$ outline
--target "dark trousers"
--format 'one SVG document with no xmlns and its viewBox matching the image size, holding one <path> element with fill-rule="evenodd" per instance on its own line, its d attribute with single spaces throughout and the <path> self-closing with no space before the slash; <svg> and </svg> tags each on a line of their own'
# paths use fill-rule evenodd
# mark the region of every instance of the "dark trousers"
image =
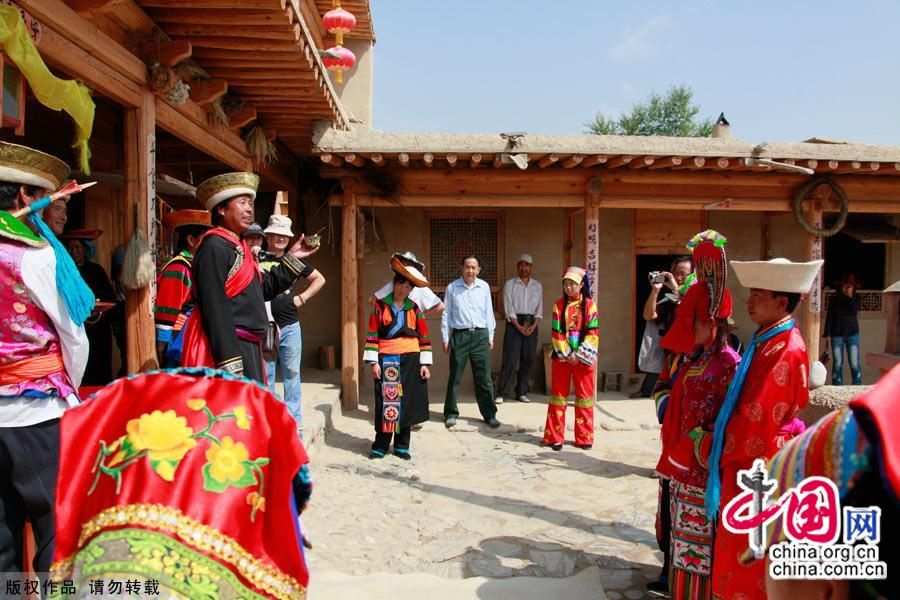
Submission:
<svg viewBox="0 0 900 600">
<path fill-rule="evenodd" d="M 411 427 L 400 428 L 396 433 L 386 433 L 381 431 L 379 426 L 376 430 L 375 440 L 372 445 L 372 449 L 387 453 L 393 437 L 394 451 L 408 451 L 410 447 L 411 435 Z"/>
<path fill-rule="evenodd" d="M 660 482 L 657 515 L 657 536 L 658 546 L 663 554 L 663 563 L 660 575 L 660 579 L 668 579 L 669 572 L 671 564 L 671 515 L 670 506 L 671 500 L 669 480 L 660 478 Z"/>
<path fill-rule="evenodd" d="M 59 460 L 59 418 L 30 426 L 0 428 L 0 572 L 21 572 L 23 565 L 23 529 L 26 518 L 30 519 L 35 538 L 36 550 L 33 567 L 37 573 L 49 571 L 54 547 L 54 506 Z"/>
<path fill-rule="evenodd" d="M 659 377 L 659 373 L 646 373 L 639 391 L 641 398 L 651 398 Z"/>
<path fill-rule="evenodd" d="M 512 323 L 507 321 L 504 338 L 502 363 L 499 384 L 498 395 L 508 397 L 509 387 L 511 383 L 513 373 L 518 363 L 518 374 L 514 398 L 524 395 L 528 392 L 531 368 L 537 351 L 538 337 L 537 331 L 528 337 L 521 334 Z"/>
<path fill-rule="evenodd" d="M 487 329 L 477 329 L 473 331 L 463 330 L 453 330 L 450 337 L 450 371 L 444 406 L 444 418 L 459 415 L 457 404 L 458 389 L 467 363 L 471 359 L 477 402 L 482 416 L 486 422 L 495 417 L 497 408 L 494 403 L 493 387 L 490 375 L 490 357 L 489 338 Z"/>
</svg>

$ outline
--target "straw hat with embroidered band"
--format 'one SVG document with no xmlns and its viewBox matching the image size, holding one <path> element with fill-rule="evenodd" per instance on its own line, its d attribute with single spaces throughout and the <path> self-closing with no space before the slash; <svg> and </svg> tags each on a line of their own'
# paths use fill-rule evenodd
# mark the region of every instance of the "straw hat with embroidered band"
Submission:
<svg viewBox="0 0 900 600">
<path fill-rule="evenodd" d="M 769 261 L 730 261 L 730 265 L 734 268 L 735 274 L 742 285 L 749 289 L 760 289 L 780 292 L 805 294 L 809 292 L 824 261 L 818 260 L 807 262 L 795 263 L 783 258 L 776 258 Z"/>
<path fill-rule="evenodd" d="M 207 211 L 211 211 L 219 204 L 238 196 L 247 195 L 255 199 L 259 182 L 259 177 L 253 173 L 245 172 L 234 172 L 215 176 L 201 183 L 196 190 L 196 197 L 205 207 Z"/>
<path fill-rule="evenodd" d="M 428 282 L 423 273 L 413 265 L 404 264 L 401 260 L 399 255 L 396 254 L 391 257 L 390 265 L 393 271 L 409 280 L 415 287 L 428 287 Z"/>
<path fill-rule="evenodd" d="M 58 189 L 70 173 L 69 167 L 61 160 L 48 154 L 23 146 L 7 142 L 0 142 L 0 181 L 34 186 L 53 191 Z"/>
<path fill-rule="evenodd" d="M 192 209 L 185 209 L 170 212 L 163 218 L 163 222 L 166 229 L 170 231 L 174 231 L 178 228 L 184 226 L 196 226 L 211 227 L 211 216 L 209 211 Z"/>
</svg>

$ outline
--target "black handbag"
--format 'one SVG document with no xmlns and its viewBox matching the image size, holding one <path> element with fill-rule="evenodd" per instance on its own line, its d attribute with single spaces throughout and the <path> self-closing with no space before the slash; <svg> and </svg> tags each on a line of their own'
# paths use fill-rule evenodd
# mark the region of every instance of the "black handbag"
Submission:
<svg viewBox="0 0 900 600">
<path fill-rule="evenodd" d="M 280 329 L 274 321 L 269 321 L 264 335 L 262 341 L 262 351 L 264 360 L 270 362 L 277 361 L 279 355 Z"/>
</svg>

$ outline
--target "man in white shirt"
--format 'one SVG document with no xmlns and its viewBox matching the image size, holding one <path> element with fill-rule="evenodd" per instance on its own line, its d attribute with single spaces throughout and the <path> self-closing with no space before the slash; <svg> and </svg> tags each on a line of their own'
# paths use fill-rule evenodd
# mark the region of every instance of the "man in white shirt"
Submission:
<svg viewBox="0 0 900 600">
<path fill-rule="evenodd" d="M 533 258 L 528 254 L 522 254 L 517 261 L 517 277 L 509 279 L 504 286 L 504 307 L 506 319 L 503 347 L 502 364 L 495 403 L 502 404 L 504 395 L 508 396 L 513 372 L 518 364 L 518 374 L 514 397 L 521 402 L 531 402 L 527 396 L 531 369 L 536 354 L 539 337 L 538 328 L 542 318 L 543 300 L 542 284 L 531 277 Z"/>
<path fill-rule="evenodd" d="M 494 403 L 493 385 L 490 374 L 490 352 L 493 348 L 494 331 L 496 327 L 489 284 L 477 277 L 481 270 L 481 260 L 473 254 L 463 258 L 461 265 L 461 276 L 447 286 L 444 298 L 446 309 L 442 316 L 441 330 L 444 353 L 450 353 L 450 370 L 444 406 L 445 428 L 455 427 L 459 413 L 457 403 L 458 390 L 467 362 L 471 362 L 477 402 L 484 421 L 492 428 L 498 428 L 501 424 L 496 418 L 497 409 Z"/>
<path fill-rule="evenodd" d="M 54 542 L 54 505 L 59 459 L 59 422 L 64 409 L 78 404 L 77 390 L 87 363 L 88 343 L 84 328 L 74 322 L 57 287 L 56 274 L 57 255 L 47 241 L 35 233 L 27 217 L 17 218 L 12 213 L 26 208 L 58 188 L 70 171 L 65 163 L 49 155 L 18 145 L 0 142 L 0 324 L 0 431 L 0 573 L 18 572 L 23 568 L 22 533 L 26 518 L 31 522 L 37 546 L 33 566 L 37 573 L 49 571 Z"/>
<path fill-rule="evenodd" d="M 428 286 L 423 287 L 413 287 L 409 295 L 409 299 L 416 303 L 422 311 L 425 316 L 438 316 L 444 311 L 444 304 L 439 297 Z M 406 266 L 412 266 L 424 274 L 425 264 L 418 260 L 415 254 L 409 251 L 401 253 L 394 253 L 391 257 L 399 259 L 402 264 Z M 393 292 L 393 280 L 387 282 L 369 298 L 369 304 L 374 306 L 375 300 L 381 300 Z"/>
</svg>

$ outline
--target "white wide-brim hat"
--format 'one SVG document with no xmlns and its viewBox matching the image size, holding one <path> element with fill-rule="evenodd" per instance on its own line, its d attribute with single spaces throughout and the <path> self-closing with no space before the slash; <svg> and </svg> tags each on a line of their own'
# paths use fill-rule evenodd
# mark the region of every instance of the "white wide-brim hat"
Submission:
<svg viewBox="0 0 900 600">
<path fill-rule="evenodd" d="M 783 258 L 776 258 L 769 261 L 730 261 L 740 284 L 749 289 L 760 289 L 781 292 L 805 294 L 809 292 L 824 262 L 823 260 L 796 263 Z"/>
<path fill-rule="evenodd" d="M 294 236 L 294 235 L 291 229 L 292 225 L 292 221 L 288 216 L 280 215 L 271 215 L 266 228 L 262 233 L 269 234 L 282 235 L 290 238 Z"/>
</svg>

